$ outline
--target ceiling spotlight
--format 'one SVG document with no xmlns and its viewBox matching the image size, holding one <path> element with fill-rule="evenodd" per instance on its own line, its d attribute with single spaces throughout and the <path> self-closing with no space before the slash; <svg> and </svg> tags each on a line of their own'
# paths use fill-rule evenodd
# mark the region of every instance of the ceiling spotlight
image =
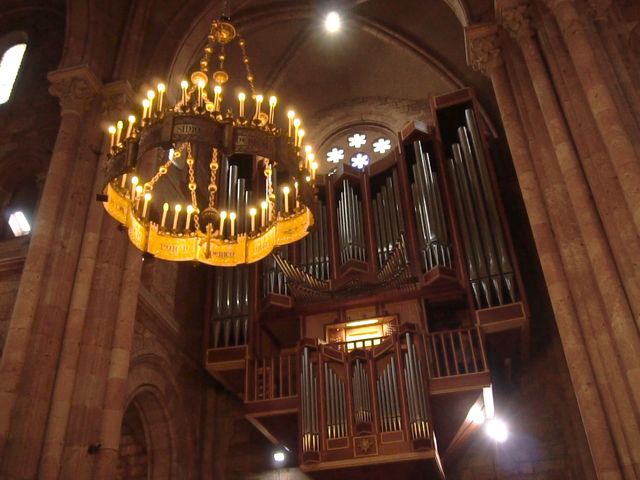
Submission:
<svg viewBox="0 0 640 480">
<path fill-rule="evenodd" d="M 508 438 L 509 434 L 507 426 L 504 422 L 496 418 L 487 421 L 485 428 L 486 434 L 491 438 L 497 442 L 501 443 L 505 442 Z"/>
<path fill-rule="evenodd" d="M 325 29 L 330 33 L 335 33 L 340 30 L 341 26 L 341 20 L 340 16 L 337 12 L 333 11 L 328 13 L 325 19 Z"/>
</svg>

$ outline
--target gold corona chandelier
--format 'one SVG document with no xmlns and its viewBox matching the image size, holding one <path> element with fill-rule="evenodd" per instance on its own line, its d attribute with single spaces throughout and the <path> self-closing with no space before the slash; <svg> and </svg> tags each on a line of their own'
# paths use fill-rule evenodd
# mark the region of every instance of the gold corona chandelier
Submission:
<svg viewBox="0 0 640 480">
<path fill-rule="evenodd" d="M 279 122 L 277 97 L 271 95 L 267 100 L 256 91 L 245 42 L 228 19 L 224 16 L 212 23 L 199 68 L 181 83 L 177 101 L 173 105 L 168 101 L 167 88 L 162 82 L 146 94 L 139 119 L 133 114 L 109 127 L 110 143 L 107 166 L 107 182 L 101 199 L 107 212 L 125 227 L 132 243 L 147 255 L 170 261 L 196 261 L 217 266 L 233 266 L 257 261 L 265 257 L 276 247 L 294 242 L 304 237 L 314 220 L 309 206 L 313 200 L 313 185 L 318 167 L 311 147 L 303 144 L 305 133 L 295 112 L 291 111 Z M 235 105 L 225 102 L 229 77 L 225 68 L 226 48 L 235 43 L 239 46 L 249 91 L 233 95 Z"/>
</svg>

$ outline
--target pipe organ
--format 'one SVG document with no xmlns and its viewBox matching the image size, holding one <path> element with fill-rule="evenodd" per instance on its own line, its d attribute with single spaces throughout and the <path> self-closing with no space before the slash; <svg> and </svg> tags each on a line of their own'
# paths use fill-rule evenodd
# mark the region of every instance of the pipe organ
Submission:
<svg viewBox="0 0 640 480">
<path fill-rule="evenodd" d="M 273 441 L 285 444 L 295 455 L 294 463 L 315 478 L 365 478 L 375 471 L 408 474 L 416 478 L 443 478 L 443 467 L 476 428 L 464 413 L 483 408 L 491 382 L 487 350 L 498 344 L 506 346 L 490 352 L 497 363 L 527 356 L 528 309 L 511 239 L 496 184 L 489 134 L 472 91 L 465 89 L 432 100 L 433 125 L 410 123 L 399 135 L 399 148 L 361 171 L 343 163 L 317 181 L 313 228 L 301 242 L 280 248 L 259 263 L 232 269 L 211 269 L 208 306 L 206 366 L 213 376 L 244 399 L 248 418 Z M 247 229 L 246 208 L 255 201 L 250 191 L 255 179 L 246 179 L 231 158 L 221 162 L 226 206 L 240 213 L 235 229 Z M 493 342 L 503 336 L 508 342 Z"/>
</svg>

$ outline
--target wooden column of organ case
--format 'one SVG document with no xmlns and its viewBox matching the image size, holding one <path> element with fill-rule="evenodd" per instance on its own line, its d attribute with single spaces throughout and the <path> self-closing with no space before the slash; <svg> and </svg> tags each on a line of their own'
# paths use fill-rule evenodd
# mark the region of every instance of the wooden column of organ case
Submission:
<svg viewBox="0 0 640 480">
<path fill-rule="evenodd" d="M 206 368 L 216 379 L 244 400 L 247 418 L 270 440 L 291 450 L 289 465 L 297 465 L 314 478 L 366 478 L 390 473 L 420 478 L 444 478 L 442 463 L 452 458 L 476 427 L 470 412 L 481 411 L 490 416 L 491 365 L 498 369 L 527 356 L 528 306 L 498 191 L 488 135 L 472 90 L 466 89 L 432 99 L 433 126 L 411 123 L 399 135 L 399 148 L 362 171 L 343 164 L 320 180 L 317 193 L 314 228 L 304 240 L 280 250 L 259 264 L 235 269 L 215 269 L 211 272 L 206 324 Z M 229 172 L 229 195 L 241 203 L 243 183 L 233 171 Z"/>
</svg>

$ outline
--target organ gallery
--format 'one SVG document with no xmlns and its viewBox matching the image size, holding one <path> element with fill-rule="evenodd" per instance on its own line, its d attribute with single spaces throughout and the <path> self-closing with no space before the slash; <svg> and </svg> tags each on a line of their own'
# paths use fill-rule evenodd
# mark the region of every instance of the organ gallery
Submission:
<svg viewBox="0 0 640 480">
<path fill-rule="evenodd" d="M 267 0 L 185 1 L 10 0 L 0 14 L 0 461 L 0 478 L 13 479 L 436 479 L 634 479 L 640 477 L 640 189 L 640 83 L 640 11 L 635 2 L 586 0 L 276 1 Z"/>
</svg>

